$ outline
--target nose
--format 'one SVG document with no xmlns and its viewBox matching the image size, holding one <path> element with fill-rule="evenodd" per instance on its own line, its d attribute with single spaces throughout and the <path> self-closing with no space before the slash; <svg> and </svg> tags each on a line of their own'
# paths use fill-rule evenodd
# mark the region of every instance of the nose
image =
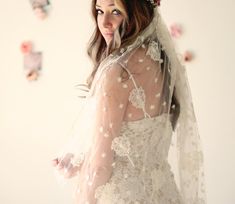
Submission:
<svg viewBox="0 0 235 204">
<path fill-rule="evenodd" d="M 103 21 L 102 23 L 104 28 L 108 28 L 112 27 L 112 24 L 111 19 L 109 14 L 106 14 L 105 16 L 104 14 Z"/>
</svg>

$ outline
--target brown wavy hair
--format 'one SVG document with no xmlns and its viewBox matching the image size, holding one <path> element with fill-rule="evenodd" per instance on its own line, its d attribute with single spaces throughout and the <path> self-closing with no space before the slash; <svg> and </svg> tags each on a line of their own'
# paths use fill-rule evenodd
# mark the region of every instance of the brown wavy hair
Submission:
<svg viewBox="0 0 235 204">
<path fill-rule="evenodd" d="M 115 39 L 115 34 L 113 39 L 110 44 L 112 46 L 107 47 L 105 40 L 99 30 L 97 22 L 96 1 L 98 0 L 92 0 L 91 8 L 92 16 L 95 21 L 95 29 L 93 35 L 91 36 L 87 50 L 87 53 L 93 63 L 93 69 L 87 79 L 87 85 L 85 85 L 89 90 L 90 88 L 97 70 L 102 60 L 104 60 L 109 54 L 118 50 L 132 43 L 138 36 L 141 31 L 142 31 L 150 24 L 154 17 L 154 7 L 149 1 L 143 0 L 114 0 L 115 4 L 124 16 L 124 20 L 118 30 L 119 38 Z M 175 104 L 175 110 L 171 109 L 169 112 L 173 114 L 172 123 L 173 128 L 175 130 L 180 111 L 180 106 L 179 102 L 175 96 L 175 87 L 174 89 L 171 102 L 171 106 Z M 168 60 L 161 64 L 161 68 L 164 69 L 164 64 L 170 62 L 166 53 L 162 49 L 161 53 L 161 57 Z M 123 73 L 127 72 L 123 68 Z M 169 93 L 165 95 L 169 97 Z"/>
<path fill-rule="evenodd" d="M 111 53 L 127 45 L 132 43 L 137 37 L 139 33 L 147 27 L 151 22 L 154 16 L 154 9 L 150 2 L 145 0 L 114 0 L 115 4 L 122 13 L 124 19 L 120 26 L 118 30 L 119 34 L 119 38 L 117 39 L 114 38 L 110 44 L 110 47 L 107 47 L 106 43 L 98 27 L 97 21 L 96 2 L 98 0 L 92 0 L 91 8 L 92 16 L 95 21 L 96 26 L 93 35 L 92 35 L 87 49 L 87 53 L 93 63 L 93 69 L 91 73 L 86 80 L 88 88 L 90 88 L 96 72 L 102 60 L 103 60 Z"/>
</svg>

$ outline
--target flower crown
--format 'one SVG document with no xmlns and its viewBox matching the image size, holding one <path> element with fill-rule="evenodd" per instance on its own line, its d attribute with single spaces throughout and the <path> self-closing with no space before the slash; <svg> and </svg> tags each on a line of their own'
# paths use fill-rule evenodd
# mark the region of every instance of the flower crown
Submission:
<svg viewBox="0 0 235 204">
<path fill-rule="evenodd" d="M 146 0 L 149 2 L 155 7 L 158 6 L 160 6 L 160 1 L 162 0 Z"/>
</svg>

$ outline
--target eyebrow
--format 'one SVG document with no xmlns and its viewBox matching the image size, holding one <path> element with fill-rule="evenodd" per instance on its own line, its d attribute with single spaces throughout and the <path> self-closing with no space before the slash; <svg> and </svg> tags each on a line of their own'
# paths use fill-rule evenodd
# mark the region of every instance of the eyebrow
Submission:
<svg viewBox="0 0 235 204">
<path fill-rule="evenodd" d="M 110 4 L 107 6 L 115 6 L 115 4 Z M 96 4 L 96 7 L 102 7 L 100 6 Z"/>
</svg>

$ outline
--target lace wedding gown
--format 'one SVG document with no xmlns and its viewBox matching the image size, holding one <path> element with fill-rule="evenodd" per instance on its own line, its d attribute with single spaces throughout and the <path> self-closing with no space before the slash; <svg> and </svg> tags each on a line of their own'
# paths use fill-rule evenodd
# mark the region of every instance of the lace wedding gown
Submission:
<svg viewBox="0 0 235 204">
<path fill-rule="evenodd" d="M 74 129 L 74 137 L 65 149 L 64 155 L 68 154 L 72 155 L 68 170 L 74 166 L 79 166 L 76 194 L 77 204 L 200 204 L 205 204 L 205 193 L 203 169 L 203 157 L 189 87 L 184 67 L 180 64 L 173 48 L 166 39 L 166 32 L 161 33 L 165 28 L 161 27 L 161 22 L 156 12 L 156 18 L 132 44 L 109 56 L 101 63 L 96 74 L 80 115 L 80 119 Z M 178 175 L 173 170 L 168 161 L 168 155 L 171 144 L 173 132 L 177 139 L 176 154 L 174 159 L 178 169 Z M 179 183 L 177 186 L 176 176 L 178 176 Z"/>
<path fill-rule="evenodd" d="M 170 122 L 167 125 L 168 132 L 165 131 L 165 119 L 168 115 L 164 114 L 163 115 L 151 118 L 147 118 L 132 122 L 124 122 L 122 126 L 120 136 L 113 140 L 112 147 L 114 149 L 115 153 L 114 159 L 115 165 L 110 181 L 104 185 L 97 188 L 96 192 L 96 196 L 98 199 L 98 204 L 112 203 L 123 204 L 171 204 L 169 203 L 179 204 L 183 203 L 177 188 L 171 168 L 167 160 L 168 156 L 168 150 L 170 146 L 172 133 Z"/>
</svg>

